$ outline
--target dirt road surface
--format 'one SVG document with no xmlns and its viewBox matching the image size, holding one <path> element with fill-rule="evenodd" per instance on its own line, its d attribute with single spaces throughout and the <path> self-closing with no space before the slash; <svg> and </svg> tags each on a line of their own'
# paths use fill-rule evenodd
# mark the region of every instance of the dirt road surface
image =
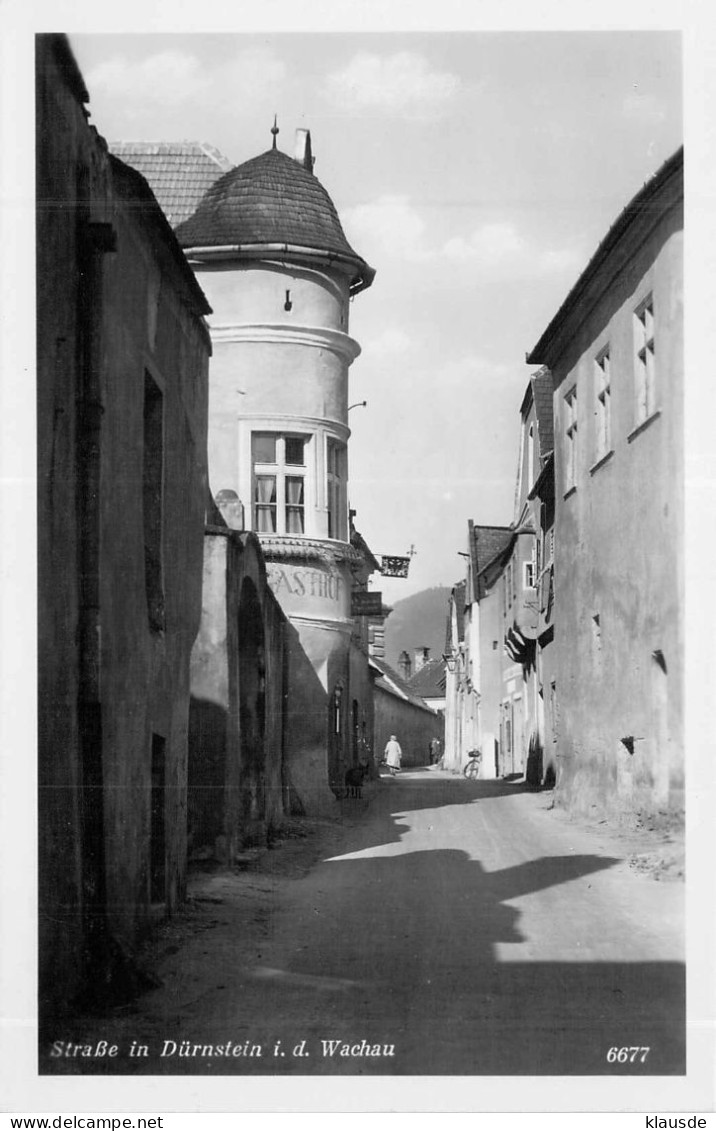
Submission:
<svg viewBox="0 0 716 1131">
<path fill-rule="evenodd" d="M 362 799 L 342 803 L 342 819 L 286 840 L 245 868 L 195 876 L 187 909 L 157 932 L 149 957 L 162 985 L 103 1017 L 85 1017 L 63 1025 L 44 1046 L 40 1071 L 57 1073 L 168 1074 L 600 1075 L 667 1075 L 685 1072 L 683 889 L 670 857 L 658 858 L 658 844 L 602 826 L 579 824 L 551 809 L 551 795 L 504 782 L 470 782 L 432 769 L 383 779 Z M 97 1041 L 117 1046 L 117 1056 L 96 1055 Z M 91 1049 L 91 1055 L 66 1055 L 68 1041 Z M 50 1056 L 54 1039 L 62 1043 L 62 1056 Z"/>
</svg>

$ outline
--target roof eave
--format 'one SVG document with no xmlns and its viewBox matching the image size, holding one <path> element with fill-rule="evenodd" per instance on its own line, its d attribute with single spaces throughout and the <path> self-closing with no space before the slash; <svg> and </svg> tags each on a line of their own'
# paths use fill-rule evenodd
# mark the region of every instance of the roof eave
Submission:
<svg viewBox="0 0 716 1131">
<path fill-rule="evenodd" d="M 247 259 L 278 258 L 304 259 L 314 262 L 318 261 L 330 266 L 349 267 L 356 272 L 350 284 L 351 293 L 356 293 L 370 286 L 375 276 L 375 270 L 358 257 L 351 256 L 346 253 L 279 242 L 255 243 L 216 245 L 193 245 L 184 247 L 184 252 L 188 260 L 207 262 L 237 258 Z"/>
<path fill-rule="evenodd" d="M 585 296 L 589 286 L 630 227 L 648 212 L 647 204 L 660 192 L 669 179 L 683 169 L 683 145 L 672 155 L 630 201 L 610 228 L 586 267 L 536 345 L 526 356 L 526 364 L 552 366 L 554 362 L 553 347 L 558 340 L 566 323 Z M 653 225 L 657 223 L 660 217 L 654 216 Z"/>
</svg>

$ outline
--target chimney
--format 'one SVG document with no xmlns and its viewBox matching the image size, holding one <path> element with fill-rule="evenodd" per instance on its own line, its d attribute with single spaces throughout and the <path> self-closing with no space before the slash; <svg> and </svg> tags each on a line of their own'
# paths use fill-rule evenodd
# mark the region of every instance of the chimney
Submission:
<svg viewBox="0 0 716 1131">
<path fill-rule="evenodd" d="M 430 648 L 425 645 L 415 649 L 415 673 L 417 674 L 428 661 L 429 657 Z"/>
<path fill-rule="evenodd" d="M 295 142 L 294 159 L 308 171 L 312 173 L 315 159 L 312 155 L 311 140 L 310 130 L 302 129 L 297 129 Z"/>
<path fill-rule="evenodd" d="M 398 666 L 402 677 L 406 682 L 411 678 L 411 661 L 407 651 L 403 651 L 400 655 L 398 661 Z"/>
</svg>

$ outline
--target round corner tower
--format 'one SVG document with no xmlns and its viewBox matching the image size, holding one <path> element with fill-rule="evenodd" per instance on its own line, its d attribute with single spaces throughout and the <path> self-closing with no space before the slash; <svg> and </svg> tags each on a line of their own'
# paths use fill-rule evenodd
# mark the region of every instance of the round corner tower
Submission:
<svg viewBox="0 0 716 1131">
<path fill-rule="evenodd" d="M 297 633 L 290 653 L 289 758 L 310 793 L 314 779 L 337 784 L 343 712 L 346 707 L 351 618 L 351 563 L 356 555 L 350 544 L 347 491 L 348 369 L 361 350 L 348 333 L 350 298 L 371 284 L 375 272 L 349 245 L 330 197 L 313 173 L 310 133 L 299 129 L 293 158 L 276 148 L 276 127 L 272 149 L 222 175 L 204 196 L 193 215 L 177 228 L 177 235 L 214 311 L 209 321 L 213 345 L 209 402 L 209 473 L 212 492 L 235 492 L 244 505 L 244 525 L 257 533 L 264 552 L 270 585 Z"/>
</svg>

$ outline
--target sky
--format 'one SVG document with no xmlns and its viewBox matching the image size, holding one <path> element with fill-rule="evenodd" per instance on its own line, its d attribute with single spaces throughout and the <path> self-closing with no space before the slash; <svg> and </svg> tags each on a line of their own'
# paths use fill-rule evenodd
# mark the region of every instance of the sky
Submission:
<svg viewBox="0 0 716 1131">
<path fill-rule="evenodd" d="M 531 371 L 525 360 L 618 213 L 682 142 L 681 37 L 678 32 L 643 31 L 190 34 L 76 34 L 69 36 L 89 91 L 91 119 L 106 140 L 195 140 L 208 142 L 237 164 L 270 148 L 274 112 L 278 117 L 278 146 L 291 153 L 296 128 L 310 128 L 317 176 L 332 197 L 350 243 L 377 270 L 374 284 L 352 301 L 350 329 L 363 351 L 350 370 L 350 403 L 368 401 L 350 410 L 350 499 L 358 527 L 377 555 L 414 553 L 408 580 L 373 579 L 389 604 L 428 586 L 451 585 L 463 575 L 468 520 L 504 526 L 512 522 L 520 424 L 519 408 Z"/>
</svg>

